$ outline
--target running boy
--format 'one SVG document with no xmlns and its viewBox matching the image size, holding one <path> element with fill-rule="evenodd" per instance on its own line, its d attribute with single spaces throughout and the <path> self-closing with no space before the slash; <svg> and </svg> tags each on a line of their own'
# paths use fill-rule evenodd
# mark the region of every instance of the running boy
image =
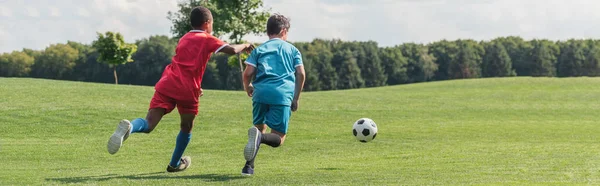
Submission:
<svg viewBox="0 0 600 186">
<path fill-rule="evenodd" d="M 139 118 L 132 120 L 134 121 L 123 120 L 119 123 L 116 130 L 109 139 L 107 147 L 110 154 L 114 154 L 122 147 L 122 143 L 128 138 L 131 133 L 151 133 L 164 115 L 167 114 L 177 106 L 181 121 L 180 125 L 181 129 L 176 139 L 176 145 L 170 162 L 167 168 L 167 172 L 176 172 L 185 170 L 190 166 L 191 160 L 189 156 L 182 157 L 183 154 L 191 138 L 191 132 L 193 127 L 194 119 L 198 112 L 199 96 L 203 94 L 201 87 L 202 78 L 208 61 L 212 54 L 219 52 L 230 54 L 236 54 L 244 51 L 249 52 L 253 50 L 254 46 L 250 44 L 236 45 L 229 45 L 211 35 L 213 27 L 213 18 L 210 10 L 204 7 L 195 7 L 190 14 L 190 22 L 193 29 L 180 39 L 176 48 L 176 54 L 172 59 L 172 63 L 167 66 L 164 71 L 161 78 L 155 86 L 155 92 L 150 104 L 149 110 L 145 119 Z"/>
<path fill-rule="evenodd" d="M 286 41 L 290 24 L 288 19 L 282 15 L 276 14 L 268 18 L 267 27 L 267 33 L 270 39 L 258 47 L 251 53 L 246 62 L 247 66 L 243 74 L 243 79 L 244 87 L 248 94 L 253 100 L 253 124 L 255 125 L 248 130 L 248 142 L 244 150 L 244 155 L 246 162 L 242 170 L 243 175 L 254 175 L 254 161 L 261 143 L 274 147 L 282 145 L 285 139 L 291 112 L 298 109 L 300 96 L 305 80 L 305 73 L 300 52 L 291 44 Z M 271 133 L 265 133 L 266 128 L 265 124 L 271 129 Z M 251 85 L 250 82 L 253 77 L 255 79 Z"/>
</svg>

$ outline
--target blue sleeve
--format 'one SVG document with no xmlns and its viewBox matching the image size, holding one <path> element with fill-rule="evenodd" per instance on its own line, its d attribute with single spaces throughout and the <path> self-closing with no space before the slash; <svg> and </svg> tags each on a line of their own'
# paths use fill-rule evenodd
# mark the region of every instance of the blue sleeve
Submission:
<svg viewBox="0 0 600 186">
<path fill-rule="evenodd" d="M 294 50 L 295 52 L 293 60 L 295 61 L 293 61 L 294 63 L 294 67 L 302 66 L 303 65 L 302 56 L 299 50 L 297 49 Z"/>
<path fill-rule="evenodd" d="M 255 67 L 257 67 L 258 57 L 258 53 L 256 49 L 254 50 L 253 50 L 247 59 L 246 58 L 245 64 Z"/>
</svg>

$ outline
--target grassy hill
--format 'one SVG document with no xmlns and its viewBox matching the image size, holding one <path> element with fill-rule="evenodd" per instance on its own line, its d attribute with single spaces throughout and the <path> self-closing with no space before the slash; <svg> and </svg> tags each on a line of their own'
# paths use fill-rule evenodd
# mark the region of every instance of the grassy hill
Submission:
<svg viewBox="0 0 600 186">
<path fill-rule="evenodd" d="M 256 174 L 252 177 L 241 177 L 240 172 L 244 161 L 242 151 L 246 141 L 246 132 L 251 122 L 251 100 L 242 92 L 205 90 L 191 141 L 185 154 L 192 157 L 192 168 L 180 173 L 166 173 L 165 169 L 170 159 L 178 129 L 178 114 L 168 114 L 152 134 L 132 134 L 118 154 L 110 155 L 106 152 L 106 143 L 120 119 L 131 119 L 145 116 L 153 91 L 152 87 L 85 83 L 34 79 L 0 78 L 0 185 L 47 184 L 99 184 L 106 185 L 139 184 L 163 185 L 172 184 L 294 185 L 305 184 L 315 185 L 482 184 L 600 184 L 600 78 L 516 78 L 449 81 L 344 91 L 311 92 L 303 94 L 299 111 L 293 114 L 289 134 L 284 145 L 277 149 L 262 147 L 256 162 Z M 373 142 L 361 143 L 355 140 L 351 131 L 353 122 L 362 117 L 372 118 L 378 124 L 379 134 Z"/>
</svg>

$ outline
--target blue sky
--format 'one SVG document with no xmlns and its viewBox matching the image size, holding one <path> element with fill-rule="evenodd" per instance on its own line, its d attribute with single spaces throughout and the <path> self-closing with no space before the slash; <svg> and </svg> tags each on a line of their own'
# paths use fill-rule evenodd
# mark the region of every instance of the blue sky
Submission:
<svg viewBox="0 0 600 186">
<path fill-rule="evenodd" d="M 542 38 L 561 40 L 572 38 L 600 38 L 600 12 L 594 9 L 600 6 L 600 1 L 588 0 L 400 0 L 264 0 L 266 6 L 272 10 L 290 17 L 292 21 L 292 27 L 289 39 L 293 41 L 309 41 L 315 38 L 338 38 L 344 40 L 376 41 L 382 46 L 391 46 L 407 42 L 426 43 L 443 39 L 470 38 L 480 40 L 486 40 L 500 36 L 517 35 L 527 39 Z M 167 11 L 176 11 L 176 0 L 0 0 L 0 53 L 25 48 L 42 49 L 53 43 L 63 43 L 68 40 L 89 43 L 94 39 L 97 31 L 117 31 L 123 33 L 129 42 L 152 35 L 170 35 L 170 23 L 166 18 Z M 264 41 L 266 36 L 250 36 L 245 39 L 253 41 Z"/>
</svg>

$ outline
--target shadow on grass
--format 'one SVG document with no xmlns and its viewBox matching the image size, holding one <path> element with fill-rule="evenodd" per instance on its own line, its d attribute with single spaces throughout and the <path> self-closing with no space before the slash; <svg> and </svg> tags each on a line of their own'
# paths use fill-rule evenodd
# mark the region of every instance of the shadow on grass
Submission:
<svg viewBox="0 0 600 186">
<path fill-rule="evenodd" d="M 46 178 L 46 181 L 53 181 L 65 183 L 65 184 L 70 183 L 98 182 L 116 179 L 144 180 L 150 180 L 157 179 L 155 180 L 168 179 L 200 179 L 206 182 L 220 182 L 238 179 L 248 178 L 243 176 L 223 175 L 213 174 L 191 175 L 184 175 L 178 176 L 172 173 L 158 172 L 154 173 L 150 173 L 131 175 L 122 175 L 112 174 L 97 176 L 72 177 L 58 178 Z"/>
<path fill-rule="evenodd" d="M 325 170 L 330 171 L 343 170 L 340 168 L 333 168 L 329 167 L 331 168 L 317 168 L 317 170 Z"/>
</svg>

